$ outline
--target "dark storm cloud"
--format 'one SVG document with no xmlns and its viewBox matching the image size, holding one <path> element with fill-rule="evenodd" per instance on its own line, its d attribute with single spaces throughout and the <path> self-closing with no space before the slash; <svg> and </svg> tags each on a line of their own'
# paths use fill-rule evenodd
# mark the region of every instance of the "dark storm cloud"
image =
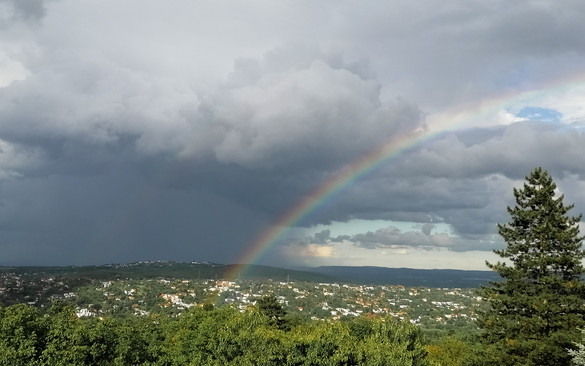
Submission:
<svg viewBox="0 0 585 366">
<path fill-rule="evenodd" d="M 0 64 L 13 65 L 0 73 L 0 243 L 5 263 L 97 262 L 138 259 L 235 260 L 266 227 L 322 182 L 331 179 L 339 169 L 400 134 L 425 128 L 425 115 L 501 94 L 545 84 L 582 69 L 585 6 L 579 1 L 566 1 L 562 7 L 537 1 L 509 2 L 452 1 L 439 7 L 429 1 L 380 4 L 370 0 L 357 5 L 334 1 L 308 6 L 306 2 L 190 3 L 169 0 L 163 4 L 138 1 L 63 2 L 0 1 L 0 15 L 5 31 L 0 36 Z M 484 121 L 460 131 L 437 134 L 381 165 L 340 192 L 298 223 L 302 226 L 354 219 L 381 219 L 421 223 L 421 231 L 404 232 L 392 227 L 358 235 L 333 237 L 327 229 L 311 238 L 316 245 L 346 240 L 366 249 L 396 245 L 417 248 L 446 248 L 453 251 L 485 249 L 492 245 L 496 222 L 505 222 L 512 189 L 534 166 L 548 168 L 578 212 L 585 210 L 582 158 L 585 144 L 579 110 L 573 115 L 559 111 L 576 125 L 523 122 L 496 126 Z M 450 225 L 452 236 L 437 231 L 433 224 Z"/>
<path fill-rule="evenodd" d="M 2 156 L 7 162 L 16 155 L 23 163 L 4 164 L 3 171 L 8 180 L 0 187 L 10 203 L 4 208 L 6 225 L 26 226 L 30 229 L 20 235 L 6 235 L 5 248 L 38 246 L 56 254 L 42 256 L 48 261 L 58 261 L 63 251 L 80 261 L 146 256 L 184 259 L 183 254 L 218 260 L 217 253 L 208 248 L 223 247 L 221 257 L 235 260 L 241 247 L 252 241 L 267 218 L 281 213 L 325 174 L 398 133 L 417 128 L 421 122 L 419 109 L 403 100 L 381 103 L 376 82 L 362 79 L 346 69 L 335 69 L 320 60 L 278 74 L 269 72 L 246 85 L 229 83 L 213 94 L 202 97 L 187 89 L 110 65 L 76 59 L 64 59 L 58 55 L 57 59 L 69 64 L 69 73 L 49 72 L 37 74 L 0 90 L 0 116 L 4 122 L 0 127 L 5 147 Z M 23 204 L 21 197 L 28 191 L 39 192 L 40 201 Z M 6 261 L 16 262 L 20 254 L 6 255 Z M 117 227 L 116 219 L 131 223 L 127 227 Z M 144 209 L 124 209 L 125 204 L 141 207 L 146 200 Z M 54 67 L 59 70 L 65 66 L 57 62 Z M 94 253 L 85 259 L 84 252 Z M 57 207 L 55 214 L 47 214 Z"/>
<path fill-rule="evenodd" d="M 1 186 L 2 196 L 6 198 L 0 214 L 4 263 L 12 264 L 49 263 L 68 264 L 72 262 L 85 264 L 140 260 L 145 259 L 236 261 L 241 252 L 241 246 L 253 239 L 264 223 L 256 218 L 253 212 L 211 192 L 175 189 L 163 186 L 170 180 L 177 178 L 168 166 L 144 169 L 130 165 L 93 175 L 61 175 L 4 181 Z"/>
</svg>

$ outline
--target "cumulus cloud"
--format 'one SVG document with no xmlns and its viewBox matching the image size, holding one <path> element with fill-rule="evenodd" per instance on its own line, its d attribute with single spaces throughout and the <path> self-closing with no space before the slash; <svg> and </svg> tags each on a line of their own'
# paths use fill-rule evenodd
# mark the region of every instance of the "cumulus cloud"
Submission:
<svg viewBox="0 0 585 366">
<path fill-rule="evenodd" d="M 435 227 L 435 225 L 430 223 L 426 223 L 422 225 L 421 230 L 425 235 L 430 235 L 432 231 Z"/>
<path fill-rule="evenodd" d="M 64 51 L 52 56 L 51 70 L 35 74 L 23 81 L 0 90 L 0 116 L 5 122 L 0 129 L 2 136 L 15 142 L 33 144 L 49 148 L 55 144 L 109 145 L 130 142 L 139 154 L 172 154 L 179 158 L 214 158 L 221 163 L 239 165 L 249 168 L 321 163 L 324 168 L 349 160 L 397 134 L 418 128 L 422 120 L 417 107 L 402 100 L 381 103 L 378 83 L 374 80 L 365 80 L 346 69 L 335 69 L 321 60 L 314 61 L 305 67 L 293 67 L 278 73 L 270 72 L 259 76 L 249 84 L 227 83 L 210 95 L 201 95 L 182 82 L 164 80 L 122 67 L 100 58 L 90 60 Z"/>
<path fill-rule="evenodd" d="M 330 238 L 330 233 L 332 232 L 328 229 L 326 229 L 313 235 L 311 242 L 317 244 L 324 244 L 328 242 Z"/>
<path fill-rule="evenodd" d="M 374 219 L 416 222 L 423 224 L 420 233 L 408 242 L 433 245 L 443 244 L 451 248 L 486 248 L 493 245 L 490 237 L 496 234 L 497 223 L 508 222 L 506 206 L 513 204 L 512 188 L 521 184 L 524 176 L 537 166 L 541 166 L 549 170 L 558 183 L 568 202 L 575 202 L 577 214 L 585 209 L 582 192 L 575 185 L 576 177 L 583 177 L 583 167 L 579 165 L 579 155 L 583 154 L 584 142 L 582 133 L 554 124 L 543 124 L 530 121 L 494 128 L 478 128 L 461 132 L 440 135 L 412 150 L 398 159 L 394 159 L 369 176 L 347 188 L 331 205 L 320 209 L 323 218 L 339 221 L 346 221 L 350 219 Z M 422 234 L 434 234 L 432 223 L 440 222 L 451 226 L 453 230 L 450 241 L 433 243 Z M 368 234 L 361 237 L 362 245 L 375 247 L 380 234 L 389 237 L 390 231 Z M 443 238 L 442 233 L 435 238 Z"/>
<path fill-rule="evenodd" d="M 460 134 L 456 132 L 448 134 L 431 142 L 422 149 L 399 163 L 405 168 L 409 165 L 414 165 L 428 176 L 447 177 L 463 177 L 482 176 L 497 173 L 513 179 L 523 178 L 535 166 L 549 167 L 551 171 L 557 175 L 567 171 L 584 173 L 584 169 L 578 162 L 578 157 L 585 151 L 583 145 L 585 136 L 577 130 L 566 128 L 557 124 L 529 121 L 516 123 L 503 127 L 471 130 Z M 487 133 L 481 140 L 477 141 L 467 138 L 472 134 L 479 135 Z"/>
<path fill-rule="evenodd" d="M 383 247 L 409 247 L 434 248 L 451 248 L 455 246 L 457 239 L 445 233 L 439 233 L 432 235 L 423 232 L 411 231 L 403 232 L 395 226 L 390 226 L 385 228 L 379 229 L 374 232 L 368 232 L 363 234 L 359 234 L 351 236 L 350 240 L 360 247 L 373 249 Z"/>
<path fill-rule="evenodd" d="M 214 149 L 219 161 L 253 167 L 259 165 L 275 165 L 300 161 L 306 163 L 318 156 L 335 161 L 344 160 L 390 139 L 393 135 L 418 128 L 421 122 L 420 113 L 415 106 L 400 100 L 382 104 L 380 100 L 378 84 L 372 80 L 365 80 L 345 69 L 335 69 L 318 59 L 307 68 L 289 70 L 283 73 L 265 75 L 256 84 L 222 92 L 226 96 L 225 103 L 220 102 L 216 119 L 225 132 L 222 140 Z"/>
<path fill-rule="evenodd" d="M 446 249 L 459 252 L 483 250 L 488 251 L 501 247 L 503 241 L 493 235 L 479 235 L 465 237 L 442 232 L 433 234 L 411 230 L 412 231 L 403 231 L 395 227 L 390 226 L 371 232 L 351 236 L 348 241 L 359 247 L 368 249 L 391 248 L 416 248 L 428 250 Z"/>
</svg>

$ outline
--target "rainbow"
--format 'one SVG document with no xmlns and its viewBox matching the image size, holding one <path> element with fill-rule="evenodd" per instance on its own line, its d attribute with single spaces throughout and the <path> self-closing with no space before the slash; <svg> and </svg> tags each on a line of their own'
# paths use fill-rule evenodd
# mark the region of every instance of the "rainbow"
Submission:
<svg viewBox="0 0 585 366">
<path fill-rule="evenodd" d="M 391 157 L 397 156 L 404 151 L 415 146 L 417 142 L 427 140 L 421 137 L 421 132 L 417 131 L 403 136 L 379 147 L 343 168 L 331 178 L 322 183 L 305 196 L 286 212 L 255 240 L 238 262 L 234 269 L 227 277 L 231 279 L 235 278 L 245 270 L 249 264 L 253 264 L 275 243 L 282 239 L 290 229 L 298 223 L 311 212 L 357 180 L 376 168 Z"/>
<path fill-rule="evenodd" d="M 230 279 L 234 279 L 243 274 L 248 266 L 257 262 L 271 247 L 285 236 L 291 229 L 308 215 L 354 182 L 386 163 L 398 157 L 404 153 L 441 134 L 456 130 L 466 126 L 485 125 L 486 121 L 491 121 L 491 125 L 496 124 L 500 111 L 508 111 L 519 106 L 530 106 L 532 102 L 541 100 L 551 93 L 551 87 L 555 87 L 553 92 L 560 93 L 568 92 L 572 87 L 581 86 L 585 83 L 585 74 L 577 76 L 566 77 L 549 84 L 547 88 L 522 92 L 511 91 L 500 95 L 496 98 L 465 106 L 456 110 L 433 115 L 427 118 L 427 128 L 399 136 L 395 136 L 389 141 L 347 165 L 336 173 L 330 179 L 323 182 L 302 198 L 292 207 L 283 214 L 249 246 L 226 277 Z"/>
</svg>

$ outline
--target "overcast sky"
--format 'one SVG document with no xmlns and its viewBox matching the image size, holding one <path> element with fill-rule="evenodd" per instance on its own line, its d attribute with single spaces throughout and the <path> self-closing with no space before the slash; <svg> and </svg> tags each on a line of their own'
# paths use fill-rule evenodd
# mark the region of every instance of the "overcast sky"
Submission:
<svg viewBox="0 0 585 366">
<path fill-rule="evenodd" d="M 391 156 L 323 202 L 297 222 L 256 259 L 258 263 L 276 265 L 371 265 L 395 267 L 485 269 L 484 260 L 496 260 L 490 250 L 503 247 L 495 225 L 509 221 L 506 206 L 513 203 L 512 192 L 537 165 L 549 170 L 576 215 L 585 211 L 585 6 L 582 0 L 552 1 L 389 1 L 95 0 L 0 0 L 0 265 L 81 265 L 153 260 L 240 262 L 258 239 L 309 193 L 372 151 L 417 131 L 409 149 Z"/>
</svg>

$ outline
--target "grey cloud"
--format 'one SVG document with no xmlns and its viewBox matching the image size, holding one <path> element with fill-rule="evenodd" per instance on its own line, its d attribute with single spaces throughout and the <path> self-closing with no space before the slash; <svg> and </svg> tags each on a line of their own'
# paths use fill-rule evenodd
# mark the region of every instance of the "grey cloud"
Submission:
<svg viewBox="0 0 585 366">
<path fill-rule="evenodd" d="M 459 103 L 492 96 L 501 88 L 512 83 L 520 83 L 529 87 L 544 77 L 554 80 L 561 73 L 579 72 L 582 64 L 578 60 L 583 53 L 583 38 L 578 36 L 585 31 L 585 25 L 580 20 L 585 13 L 585 8 L 580 1 L 572 1 L 561 4 L 536 1 L 514 2 L 499 1 L 487 3 L 479 1 L 453 1 L 438 8 L 430 1 L 413 3 L 390 3 L 383 11 L 373 6 L 363 6 L 363 10 L 356 15 L 348 10 L 341 15 L 347 18 L 356 17 L 362 21 L 350 22 L 357 27 L 339 31 L 355 42 L 355 47 L 363 51 L 375 49 L 374 70 L 390 65 L 382 80 L 391 93 L 399 93 L 432 110 L 440 109 L 441 105 Z M 413 79 L 424 79 L 425 83 L 412 83 Z M 392 58 L 382 57 L 392 53 Z"/>
<path fill-rule="evenodd" d="M 0 0 L 0 27 L 4 25 L 8 25 L 9 23 L 21 20 L 30 21 L 37 21 L 44 17 L 46 11 L 44 3 L 44 0 Z"/>
<path fill-rule="evenodd" d="M 253 241 L 258 233 L 340 169 L 397 135 L 424 127 L 422 110 L 431 113 L 462 104 L 544 85 L 582 70 L 584 4 L 580 1 L 547 4 L 539 1 L 515 2 L 451 1 L 439 7 L 430 2 L 329 2 L 309 7 L 304 2 L 196 4 L 179 1 L 146 4 L 142 1 L 54 2 L 0 0 L 0 19 L 11 22 L 36 22 L 38 26 L 12 27 L 0 37 L 5 58 L 22 64 L 29 76 L 0 89 L 0 228 L 5 256 L 15 262 L 38 249 L 54 262 L 65 254 L 91 251 L 100 260 L 164 253 L 170 247 L 168 258 L 199 253 L 217 261 Z M 420 222 L 421 232 L 406 233 L 389 230 L 334 238 L 324 231 L 311 239 L 317 243 L 355 240 L 365 247 L 399 245 L 469 250 L 493 246 L 496 222 L 504 222 L 513 186 L 538 164 L 550 171 L 577 213 L 585 210 L 583 158 L 585 142 L 582 131 L 572 127 L 528 121 L 507 126 L 468 129 L 431 136 L 357 179 L 300 221 L 299 226 L 361 218 Z M 122 214 L 130 225 L 109 232 L 103 222 L 113 223 L 115 212 L 125 212 L 121 204 L 138 192 L 148 203 L 138 215 Z M 453 226 L 453 236 L 437 233 L 432 225 L 439 222 Z"/>
<path fill-rule="evenodd" d="M 326 244 L 330 238 L 330 229 L 326 229 L 313 235 L 311 242 L 317 244 Z"/>
<path fill-rule="evenodd" d="M 394 226 L 390 226 L 385 228 L 379 229 L 374 232 L 353 235 L 347 240 L 362 248 L 373 249 L 388 247 L 397 248 L 418 248 L 430 250 L 434 249 L 445 248 L 454 251 L 483 250 L 491 250 L 501 246 L 501 240 L 496 239 L 491 235 L 476 235 L 475 237 L 463 238 L 459 236 L 450 235 L 446 233 L 436 233 L 432 234 L 421 231 L 408 231 L 404 232 Z"/>
<path fill-rule="evenodd" d="M 57 70 L 53 73 L 42 73 L 30 77 L 26 80 L 11 85 L 0 90 L 1 115 L 5 122 L 0 129 L 3 137 L 16 142 L 34 144 L 41 144 L 45 141 L 65 141 L 97 146 L 116 143 L 125 135 L 136 135 L 136 149 L 145 153 L 157 153 L 178 148 L 174 141 L 185 139 L 187 134 L 191 135 L 192 128 L 186 121 L 189 117 L 189 107 L 198 104 L 197 96 L 185 89 L 143 76 L 116 66 L 105 67 L 96 63 L 82 64 L 82 60 L 66 60 L 57 58 L 70 66 L 70 72 L 63 74 Z M 59 63 L 55 67 L 62 68 Z"/>
<path fill-rule="evenodd" d="M 430 235 L 432 231 L 435 227 L 435 225 L 434 224 L 426 223 L 422 225 L 421 230 L 425 235 Z"/>
<path fill-rule="evenodd" d="M 237 58 L 234 62 L 234 70 L 228 75 L 227 84 L 231 88 L 244 86 L 257 83 L 265 75 L 286 73 L 291 70 L 308 69 L 316 60 L 320 60 L 335 70 L 346 70 L 364 80 L 369 80 L 376 79 L 376 75 L 372 69 L 368 60 L 362 57 L 357 59 L 349 59 L 343 52 L 336 50 L 323 51 L 314 45 L 310 45 L 304 42 L 296 42 L 283 45 L 267 51 L 261 59 L 255 58 Z"/>
<path fill-rule="evenodd" d="M 295 234 L 296 233 L 289 233 L 287 240 L 285 240 L 285 245 L 298 245 L 305 246 L 310 244 L 314 244 L 325 245 L 330 244 L 332 240 L 336 240 L 333 238 L 331 238 L 330 233 L 331 233 L 330 229 L 326 229 L 311 235 L 307 236 L 300 232 Z"/>
<path fill-rule="evenodd" d="M 131 70 L 105 59 L 89 60 L 66 51 L 53 52 L 44 71 L 0 90 L 0 117 L 5 121 L 0 128 L 3 139 L 17 143 L 49 147 L 53 144 L 114 145 L 124 141 L 131 142 L 138 153 L 147 155 L 172 154 L 179 158 L 215 158 L 222 163 L 239 165 L 249 168 L 277 166 L 284 164 L 298 165 L 322 161 L 322 168 L 327 168 L 348 160 L 385 141 L 393 135 L 418 128 L 421 122 L 420 112 L 417 107 L 402 100 L 382 102 L 379 95 L 380 85 L 374 80 L 366 80 L 346 69 L 336 69 L 321 60 L 299 62 L 301 67 L 291 67 L 275 73 L 270 65 L 248 83 L 228 83 L 211 94 L 201 94 L 182 82 L 166 80 Z M 242 66 L 236 66 L 237 73 L 243 73 Z"/>
<path fill-rule="evenodd" d="M 339 236 L 332 238 L 331 237 L 331 241 L 337 242 L 348 241 L 352 238 L 351 237 L 350 235 L 339 235 Z"/>
<path fill-rule="evenodd" d="M 422 232 L 417 232 L 413 231 L 403 232 L 400 229 L 390 226 L 385 228 L 379 229 L 374 232 L 369 232 L 362 234 L 352 235 L 350 241 L 360 247 L 373 249 L 386 246 L 401 247 L 440 248 L 438 247 L 449 248 L 455 246 L 457 238 L 451 237 L 447 234 L 443 233 L 438 233 L 433 235 L 429 235 Z"/>
<path fill-rule="evenodd" d="M 148 259 L 184 260 L 207 260 L 219 262 L 236 262 L 244 246 L 253 241 L 266 223 L 255 213 L 225 198 L 206 192 L 161 187 L 158 183 L 173 178 L 166 167 L 150 178 L 131 164 L 109 174 L 73 177 L 61 175 L 6 181 L 0 183 L 0 192 L 3 198 L 3 204 L 0 208 L 0 247 L 3 253 L 3 262 L 7 264 L 87 264 L 121 262 Z"/>
<path fill-rule="evenodd" d="M 504 128 L 486 129 L 492 133 L 490 137 L 478 142 L 471 142 L 455 133 L 451 133 L 430 143 L 419 151 L 400 162 L 401 167 L 414 166 L 427 176 L 458 178 L 462 177 L 483 176 L 498 173 L 513 179 L 521 179 L 536 166 L 546 167 L 557 175 L 565 171 L 585 173 L 585 168 L 579 162 L 579 158 L 585 151 L 585 136 L 576 130 L 568 129 L 561 125 L 532 122 L 528 121 L 509 125 Z M 487 131 L 480 129 L 474 129 L 478 135 Z"/>
<path fill-rule="evenodd" d="M 418 222 L 423 224 L 441 222 L 451 225 L 455 234 L 469 239 L 476 235 L 495 235 L 496 224 L 508 221 L 506 206 L 513 204 L 512 188 L 523 180 L 524 176 L 537 166 L 542 166 L 551 172 L 569 201 L 577 204 L 575 213 L 585 211 L 584 196 L 574 181 L 584 173 L 579 156 L 585 155 L 583 135 L 559 125 L 555 126 L 526 122 L 495 129 L 475 129 L 478 135 L 484 135 L 479 139 L 473 139 L 453 133 L 440 136 L 420 146 L 399 159 L 394 159 L 370 175 L 350 186 L 329 205 L 320 211 L 322 217 L 330 220 L 345 221 L 352 218 L 392 220 Z"/>
<path fill-rule="evenodd" d="M 345 69 L 336 70 L 318 59 L 307 68 L 289 70 L 283 73 L 266 75 L 253 85 L 223 91 L 225 103 L 220 102 L 215 119 L 224 130 L 224 138 L 214 149 L 219 162 L 234 163 L 250 167 L 296 163 L 298 159 L 304 163 L 314 160 L 314 156 L 321 156 L 331 162 L 342 161 L 365 152 L 370 148 L 388 140 L 391 136 L 418 128 L 421 123 L 420 112 L 415 106 L 400 100 L 382 104 L 379 97 L 379 86 L 374 80 L 364 80 Z"/>
<path fill-rule="evenodd" d="M 492 243 L 482 244 L 477 238 L 496 234 L 496 224 L 508 221 L 506 206 L 513 203 L 512 190 L 535 165 L 542 165 L 550 170 L 569 201 L 578 203 L 575 212 L 581 212 L 585 206 L 579 185 L 575 184 L 582 169 L 576 166 L 582 143 L 574 133 L 559 126 L 555 129 L 529 123 L 522 123 L 495 129 L 474 129 L 481 138 L 474 139 L 456 134 L 442 135 L 412 151 L 399 159 L 395 159 L 346 188 L 326 204 L 320 206 L 317 214 L 312 214 L 299 224 L 309 226 L 318 223 L 327 223 L 332 220 L 345 221 L 353 218 L 376 219 L 417 222 L 423 224 L 422 228 L 431 235 L 433 223 L 445 223 L 452 226 L 455 235 L 467 239 L 469 247 L 484 248 Z M 278 171 L 283 181 L 257 179 L 253 182 L 241 175 L 236 181 L 249 192 L 256 191 L 263 199 L 252 198 L 245 204 L 277 215 L 293 205 L 296 197 L 301 197 L 324 178 L 305 166 L 303 170 Z M 560 162 L 553 162 L 548 154 L 549 146 L 556 146 L 555 158 Z M 225 188 L 224 195 L 241 191 L 228 184 Z M 305 173 L 308 180 L 293 178 L 301 176 Z M 524 134 L 528 136 L 525 140 L 515 137 Z M 340 237 L 330 240 L 341 241 L 348 238 Z M 565 184 L 565 178 L 571 178 L 571 184 Z M 543 146 L 544 151 L 539 151 L 538 144 Z M 564 159 L 576 159 L 565 163 Z M 549 161 L 539 160 L 539 156 Z"/>
</svg>

